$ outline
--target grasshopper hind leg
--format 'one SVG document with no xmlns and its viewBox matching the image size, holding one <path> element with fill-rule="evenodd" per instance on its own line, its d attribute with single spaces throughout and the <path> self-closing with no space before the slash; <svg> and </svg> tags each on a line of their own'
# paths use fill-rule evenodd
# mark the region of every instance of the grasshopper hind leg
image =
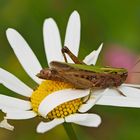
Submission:
<svg viewBox="0 0 140 140">
<path fill-rule="evenodd" d="M 124 93 L 117 88 L 115 87 L 113 88 L 121 95 L 125 97 L 126 97 L 128 96 L 124 95 Z"/>
<path fill-rule="evenodd" d="M 65 61 L 67 63 L 66 53 L 71 59 L 72 59 L 75 64 L 86 64 L 84 62 L 79 60 L 68 48 L 69 47 L 64 46 L 61 50 L 62 53 Z"/>
<path fill-rule="evenodd" d="M 63 47 L 61 50 L 63 56 L 66 63 L 68 62 L 67 59 L 66 54 L 65 54 L 67 49 L 69 49 L 67 47 Z"/>
</svg>

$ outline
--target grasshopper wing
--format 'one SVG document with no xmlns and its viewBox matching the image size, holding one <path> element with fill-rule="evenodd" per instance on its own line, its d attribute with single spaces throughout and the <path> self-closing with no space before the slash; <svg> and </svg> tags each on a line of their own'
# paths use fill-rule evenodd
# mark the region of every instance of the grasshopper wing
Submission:
<svg viewBox="0 0 140 140">
<path fill-rule="evenodd" d="M 88 79 L 86 78 L 88 77 L 87 74 L 86 75 L 85 73 L 86 72 L 82 72 L 79 70 L 80 71 L 71 70 L 69 71 L 60 71 L 58 72 L 61 77 L 64 77 L 62 78 L 66 80 L 65 81 L 72 84 L 72 86 L 73 84 L 75 88 L 85 89 L 93 87 L 93 83 Z M 85 74 L 84 76 L 83 74 L 84 74 Z"/>
</svg>

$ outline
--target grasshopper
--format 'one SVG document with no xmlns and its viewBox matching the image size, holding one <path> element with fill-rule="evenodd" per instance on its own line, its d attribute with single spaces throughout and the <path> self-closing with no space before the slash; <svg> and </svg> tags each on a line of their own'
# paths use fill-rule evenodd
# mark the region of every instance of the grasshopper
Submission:
<svg viewBox="0 0 140 140">
<path fill-rule="evenodd" d="M 50 62 L 50 68 L 46 68 L 41 70 L 40 73 L 37 74 L 38 77 L 43 79 L 60 81 L 65 82 L 72 84 L 75 88 L 82 89 L 89 89 L 87 88 L 93 89 L 97 88 L 102 89 L 110 87 L 111 88 L 115 88 L 119 86 L 123 83 L 124 83 L 128 75 L 128 73 L 126 69 L 122 68 L 107 67 L 103 67 L 91 65 L 87 65 L 82 61 L 79 60 L 67 47 L 63 47 L 62 49 L 62 53 L 64 57 L 65 61 L 66 62 L 62 62 L 54 61 Z M 65 54 L 68 54 L 75 64 L 69 63 L 67 63 L 67 59 Z M 120 94 L 124 95 L 121 93 L 120 93 Z"/>
</svg>

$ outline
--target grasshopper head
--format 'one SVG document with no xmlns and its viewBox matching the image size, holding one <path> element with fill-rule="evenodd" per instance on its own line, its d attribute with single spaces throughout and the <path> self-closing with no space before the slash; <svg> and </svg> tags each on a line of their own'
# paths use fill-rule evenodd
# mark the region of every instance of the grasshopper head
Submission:
<svg viewBox="0 0 140 140">
<path fill-rule="evenodd" d="M 53 75 L 57 72 L 53 69 L 52 69 L 47 68 L 43 69 L 40 71 L 41 72 L 36 75 L 38 78 L 45 79 L 49 79 L 47 80 L 51 79 L 52 75 Z"/>
</svg>

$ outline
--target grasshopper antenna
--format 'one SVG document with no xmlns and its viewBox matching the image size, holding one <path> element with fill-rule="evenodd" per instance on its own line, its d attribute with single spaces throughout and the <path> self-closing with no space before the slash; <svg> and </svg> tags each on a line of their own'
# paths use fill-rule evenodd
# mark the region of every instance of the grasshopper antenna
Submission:
<svg viewBox="0 0 140 140">
<path fill-rule="evenodd" d="M 139 65 L 140 59 L 140 57 L 134 64 L 132 70 L 138 63 Z"/>
<path fill-rule="evenodd" d="M 139 65 L 140 59 L 140 57 L 133 66 L 132 70 L 133 68 L 134 70 L 134 68 L 138 63 Z M 139 74 L 140 72 L 138 71 L 132 71 L 131 73 Z"/>
<path fill-rule="evenodd" d="M 140 72 L 136 71 L 132 71 L 131 73 L 139 74 Z"/>
<path fill-rule="evenodd" d="M 84 64 L 84 65 L 86 64 L 82 61 L 78 60 L 78 58 L 67 48 L 69 47 L 64 46 L 61 51 L 65 60 L 66 63 L 67 61 L 67 59 L 65 54 L 66 54 L 72 59 L 75 64 Z"/>
</svg>

